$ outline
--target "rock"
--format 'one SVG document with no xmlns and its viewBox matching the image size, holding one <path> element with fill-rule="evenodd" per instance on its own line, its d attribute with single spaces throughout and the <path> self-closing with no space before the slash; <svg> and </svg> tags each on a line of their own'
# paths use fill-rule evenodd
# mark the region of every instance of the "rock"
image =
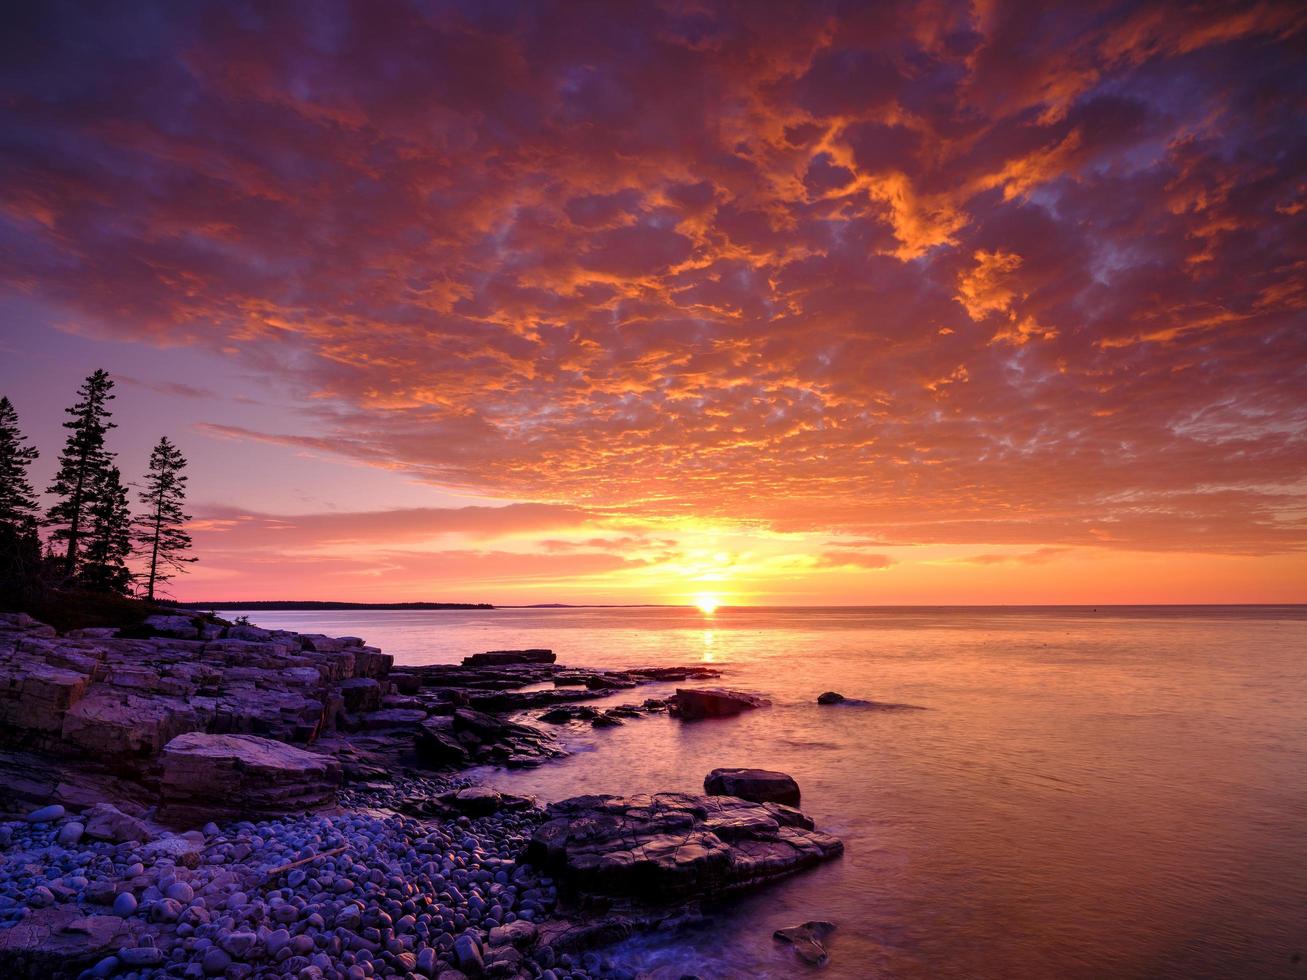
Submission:
<svg viewBox="0 0 1307 980">
<path fill-rule="evenodd" d="M 771 705 L 771 701 L 758 695 L 718 688 L 704 688 L 702 689 L 677 689 L 675 695 L 678 712 L 681 718 L 687 720 L 728 717 L 736 715 L 744 711 Z"/>
<path fill-rule="evenodd" d="M 83 823 L 74 821 L 70 821 L 61 828 L 57 838 L 58 843 L 65 846 L 76 845 L 81 839 L 85 831 L 85 827 Z"/>
<path fill-rule="evenodd" d="M 97 803 L 82 814 L 87 836 L 97 839 L 120 843 L 131 841 L 149 842 L 154 836 L 147 824 L 143 821 L 122 812 L 110 803 Z"/>
<path fill-rule="evenodd" d="M 927 710 L 920 706 L 901 703 L 879 702 L 871 700 L 848 698 L 836 692 L 826 692 L 818 696 L 817 700 L 820 705 L 837 705 L 847 707 L 860 707 L 887 711 L 914 710 Z"/>
<path fill-rule="evenodd" d="M 379 682 L 373 678 L 355 677 L 345 679 L 340 682 L 339 687 L 346 711 L 353 713 L 363 713 L 375 711 L 381 706 L 382 689 Z"/>
<path fill-rule="evenodd" d="M 165 812 L 175 819 L 197 822 L 215 815 L 256 815 L 262 813 L 302 812 L 334 804 L 341 779 L 340 765 L 337 760 L 268 739 L 249 735 L 215 735 L 193 732 L 174 737 L 165 747 L 162 759 L 161 789 Z"/>
<path fill-rule="evenodd" d="M 705 792 L 711 795 L 732 796 L 758 803 L 773 802 L 797 808 L 800 804 L 800 790 L 795 780 L 786 773 L 754 769 L 717 768 L 711 771 L 704 781 Z"/>
<path fill-rule="evenodd" d="M 231 956 L 224 950 L 215 946 L 209 948 L 205 951 L 201 960 L 201 967 L 205 976 L 216 977 L 224 975 L 232 962 Z"/>
<path fill-rule="evenodd" d="M 138 905 L 136 897 L 130 891 L 125 891 L 118 894 L 114 900 L 112 906 L 113 914 L 121 918 L 127 918 L 136 913 Z"/>
<path fill-rule="evenodd" d="M 774 940 L 790 944 L 799 958 L 814 966 L 824 965 L 828 959 L 828 953 L 820 941 L 836 928 L 833 922 L 822 920 L 808 921 L 799 926 L 780 929 L 773 933 Z"/>
<path fill-rule="evenodd" d="M 437 716 L 428 718 L 419 726 L 415 743 L 415 751 L 419 760 L 426 765 L 435 767 L 460 766 L 467 764 L 470 758 L 467 748 L 454 736 L 451 718 Z"/>
<path fill-rule="evenodd" d="M 490 787 L 475 786 L 459 790 L 441 798 L 456 809 L 471 816 L 481 816 L 496 813 L 500 807 L 501 795 Z"/>
<path fill-rule="evenodd" d="M 62 819 L 66 814 L 66 809 L 62 805 L 52 804 L 30 812 L 23 818 L 30 823 L 53 822 Z"/>
<path fill-rule="evenodd" d="M 534 832 L 526 853 L 528 862 L 563 880 L 568 887 L 584 896 L 623 897 L 645 903 L 673 902 L 745 888 L 842 854 L 843 844 L 836 838 L 813 830 L 812 821 L 793 808 L 773 803 L 754 803 L 735 798 L 665 793 L 627 797 L 581 796 L 552 805 L 546 809 L 546 822 Z"/>
<path fill-rule="evenodd" d="M 509 945 L 521 948 L 529 948 L 536 943 L 538 936 L 538 928 L 531 922 L 520 919 L 505 925 L 491 928 L 489 932 L 489 942 L 491 946 L 500 946 Z"/>
<path fill-rule="evenodd" d="M 254 948 L 258 942 L 257 934 L 247 931 L 231 932 L 220 938 L 218 942 L 220 947 L 231 956 L 236 959 L 244 959 Z"/>
<path fill-rule="evenodd" d="M 463 934 L 456 939 L 453 947 L 454 957 L 460 969 L 475 976 L 481 974 L 484 970 L 483 954 L 480 945 L 472 935 Z"/>
<path fill-rule="evenodd" d="M 46 977 L 75 976 L 82 969 L 91 967 L 119 946 L 126 931 L 126 924 L 118 917 L 102 915 L 83 916 L 74 906 L 61 905 L 34 911 L 8 928 L 0 928 L 0 966 L 4 977 Z"/>
<path fill-rule="evenodd" d="M 362 728 L 369 730 L 376 730 L 394 728 L 417 728 L 427 717 L 427 712 L 419 709 L 391 708 L 367 713 L 362 718 Z"/>
<path fill-rule="evenodd" d="M 198 639 L 200 634 L 195 617 L 176 615 L 154 615 L 146 618 L 142 624 L 148 634 L 169 637 L 179 639 Z"/>
<path fill-rule="evenodd" d="M 556 660 L 556 655 L 549 649 L 528 649 L 516 651 L 493 651 L 475 654 L 464 658 L 462 664 L 467 667 L 517 664 L 553 664 Z"/>
</svg>

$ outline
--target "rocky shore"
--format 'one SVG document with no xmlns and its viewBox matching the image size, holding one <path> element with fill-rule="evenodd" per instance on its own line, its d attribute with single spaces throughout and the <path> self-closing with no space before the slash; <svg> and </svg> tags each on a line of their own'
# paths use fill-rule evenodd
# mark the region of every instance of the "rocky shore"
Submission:
<svg viewBox="0 0 1307 980">
<path fill-rule="evenodd" d="M 661 711 L 690 719 L 720 717 L 770 703 L 749 693 L 687 686 L 670 699 L 644 698 L 600 710 L 584 702 L 657 681 L 702 682 L 718 675 L 705 667 L 596 671 L 561 667 L 549 650 L 472 653 L 462 664 L 403 668 L 359 638 L 273 631 L 185 616 L 156 617 L 126 636 L 105 628 L 58 633 L 20 614 L 0 615 L 0 812 L 0 975 L 42 977 L 429 977 L 633 977 L 595 947 L 643 928 L 696 915 L 698 900 L 752 886 L 838 855 L 843 846 L 796 809 L 757 795 L 758 786 L 780 784 L 788 801 L 784 774 L 712 775 L 706 796 L 582 797 L 545 807 L 470 782 L 458 772 L 472 765 L 535 766 L 566 753 L 555 732 L 563 724 L 615 725 Z"/>
</svg>

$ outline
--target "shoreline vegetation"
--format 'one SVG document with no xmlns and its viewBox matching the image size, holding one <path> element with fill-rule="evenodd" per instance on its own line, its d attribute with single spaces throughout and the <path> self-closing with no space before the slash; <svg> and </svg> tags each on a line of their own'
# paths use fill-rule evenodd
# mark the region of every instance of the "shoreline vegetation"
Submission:
<svg viewBox="0 0 1307 980">
<path fill-rule="evenodd" d="M 694 725 L 770 706 L 768 698 L 714 686 L 717 667 L 568 668 L 546 649 L 470 652 L 461 663 L 406 667 L 360 638 L 269 629 L 178 608 L 141 617 L 148 604 L 133 602 L 126 626 L 58 629 L 22 613 L 0 614 L 0 810 L 0 976 L 37 978 L 287 977 L 299 980 L 525 978 L 532 980 L 638 980 L 639 974 L 604 951 L 638 931 L 660 929 L 671 944 L 680 925 L 708 922 L 715 901 L 840 856 L 844 846 L 799 809 L 799 786 L 785 773 L 724 769 L 705 774 L 704 792 L 625 796 L 618 775 L 608 792 L 543 805 L 471 779 L 469 772 L 540 766 L 569 754 L 569 732 L 620 727 L 659 715 Z M 827 961 L 824 937 L 835 926 L 823 920 L 777 931 L 776 941 L 792 948 L 797 969 Z M 589 704 L 630 691 L 626 704 Z"/>
</svg>

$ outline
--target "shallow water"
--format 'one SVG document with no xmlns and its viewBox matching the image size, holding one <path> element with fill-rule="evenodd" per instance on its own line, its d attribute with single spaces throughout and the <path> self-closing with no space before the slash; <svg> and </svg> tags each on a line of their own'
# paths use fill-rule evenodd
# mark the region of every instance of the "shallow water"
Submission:
<svg viewBox="0 0 1307 980">
<path fill-rule="evenodd" d="M 710 662 L 724 669 L 722 684 L 767 694 L 776 704 L 734 719 L 687 724 L 656 716 L 613 729 L 569 728 L 573 757 L 533 771 L 485 773 L 493 785 L 554 800 L 584 792 L 701 791 L 704 774 L 719 765 L 782 769 L 799 780 L 805 811 L 847 844 L 845 857 L 723 906 L 707 929 L 628 942 L 619 952 L 657 977 L 788 977 L 806 972 L 770 937 L 773 929 L 817 917 L 837 921 L 824 977 L 1307 977 L 1307 868 L 1307 607 L 1102 608 L 1052 609 L 722 609 L 710 617 L 688 608 L 252 613 L 260 625 L 363 636 L 405 663 L 451 662 L 479 650 L 547 646 L 569 665 L 612 667 Z M 908 713 L 816 705 L 814 698 L 822 691 L 928 707 Z M 655 685 L 609 699 L 614 704 L 669 692 L 676 685 Z"/>
</svg>

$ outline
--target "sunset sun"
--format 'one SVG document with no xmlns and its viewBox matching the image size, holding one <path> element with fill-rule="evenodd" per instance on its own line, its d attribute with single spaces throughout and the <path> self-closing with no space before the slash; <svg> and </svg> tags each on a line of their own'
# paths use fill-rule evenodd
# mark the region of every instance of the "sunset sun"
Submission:
<svg viewBox="0 0 1307 980">
<path fill-rule="evenodd" d="M 695 597 L 694 603 L 701 612 L 706 615 L 712 615 L 720 606 L 721 602 L 718 596 L 709 594 L 701 594 Z"/>
</svg>

